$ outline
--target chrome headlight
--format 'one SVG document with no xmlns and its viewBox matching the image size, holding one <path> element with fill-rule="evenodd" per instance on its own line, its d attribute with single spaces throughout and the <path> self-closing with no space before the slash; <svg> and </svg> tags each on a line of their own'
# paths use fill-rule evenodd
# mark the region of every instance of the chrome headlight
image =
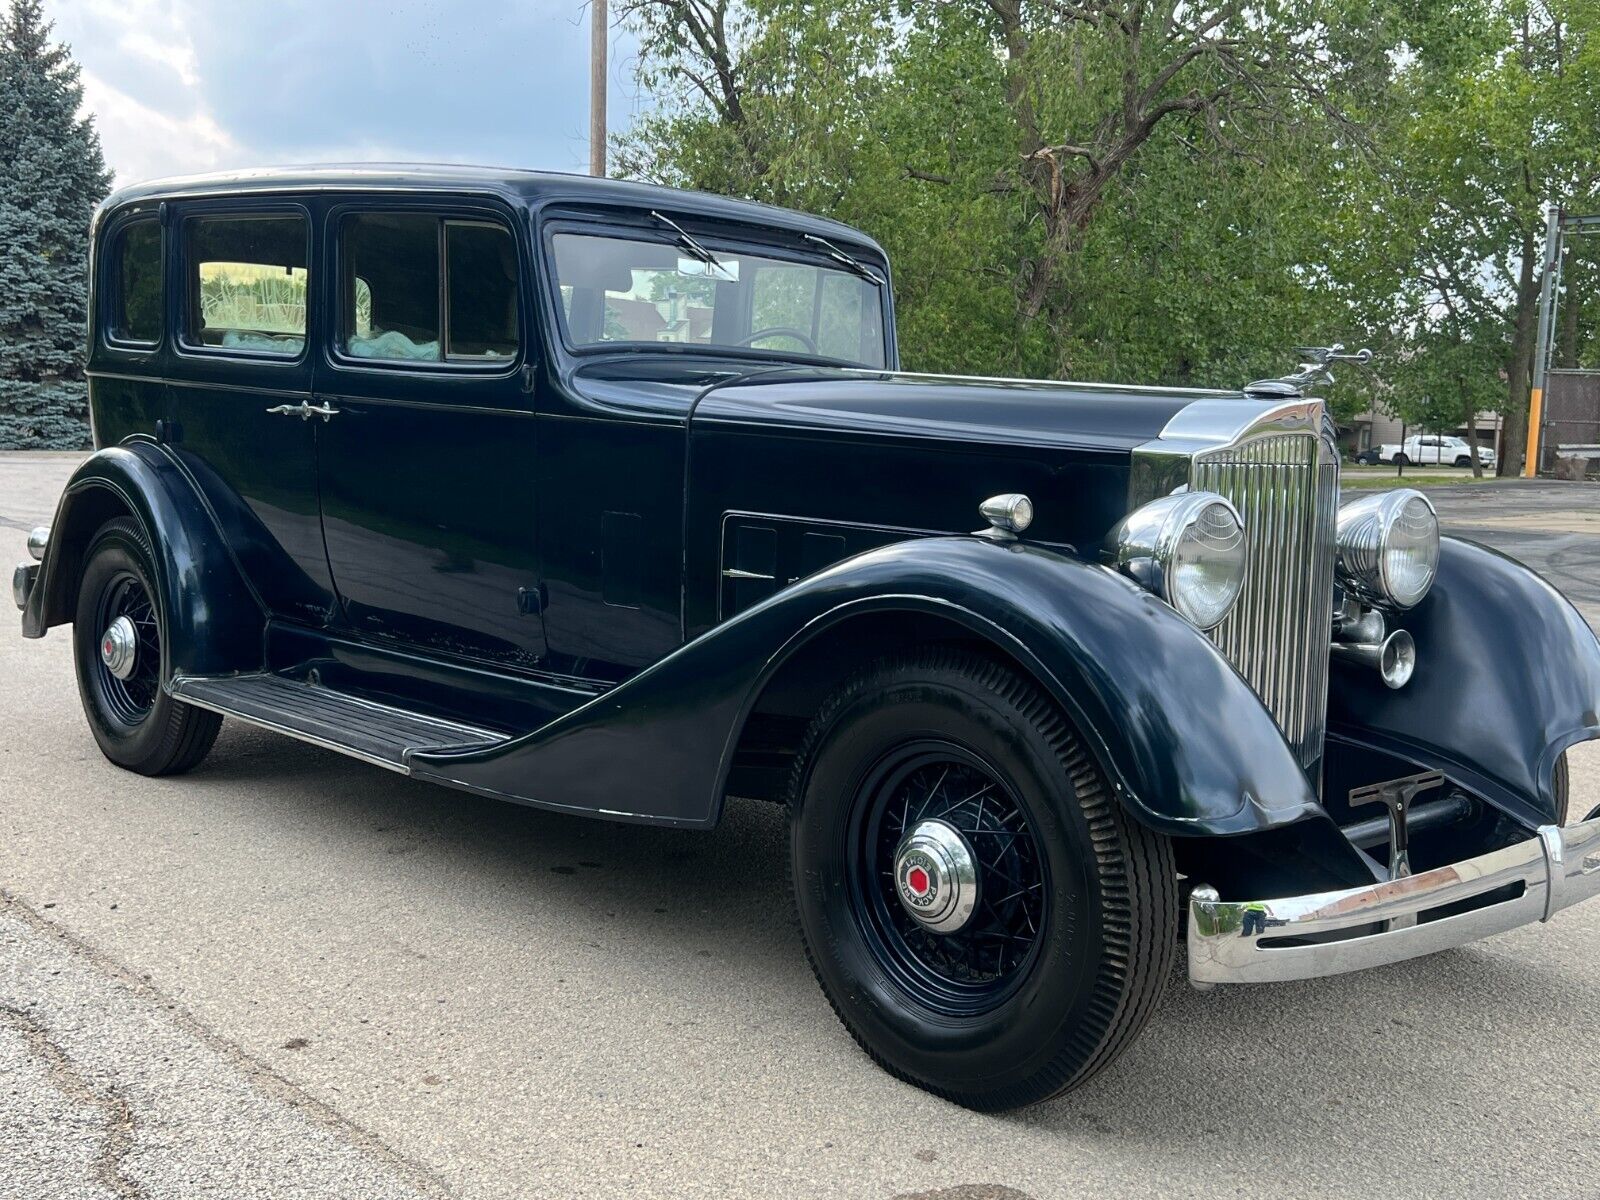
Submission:
<svg viewBox="0 0 1600 1200">
<path fill-rule="evenodd" d="M 1436 576 L 1440 550 L 1438 522 L 1434 507 L 1425 495 L 1413 489 L 1398 489 L 1353 500 L 1340 508 L 1337 521 L 1337 575 L 1344 587 L 1366 603 L 1398 610 L 1411 609 L 1425 597 Z"/>
<path fill-rule="evenodd" d="M 1245 579 L 1247 560 L 1247 538 L 1241 517 L 1231 502 L 1217 494 L 1203 491 L 1182 493 L 1154 500 L 1127 516 L 1112 535 L 1111 548 L 1115 567 L 1163 599 L 1201 630 L 1209 630 L 1222 622 L 1239 597 Z"/>
</svg>

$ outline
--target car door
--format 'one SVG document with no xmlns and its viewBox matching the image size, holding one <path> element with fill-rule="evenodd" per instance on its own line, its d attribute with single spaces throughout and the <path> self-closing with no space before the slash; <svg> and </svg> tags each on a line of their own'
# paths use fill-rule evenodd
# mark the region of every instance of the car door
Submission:
<svg viewBox="0 0 1600 1200">
<path fill-rule="evenodd" d="M 333 608 L 332 586 L 323 546 L 315 463 L 315 424 L 304 417 L 311 393 L 310 333 L 316 317 L 310 268 L 314 260 L 314 226 L 306 205 L 280 199 L 234 199 L 164 205 L 169 230 L 168 311 L 176 332 L 161 436 L 208 500 L 245 575 L 272 614 L 314 624 L 325 624 Z"/>
<path fill-rule="evenodd" d="M 328 252 L 329 335 L 317 370 L 316 401 L 330 411 L 319 427 L 319 475 L 328 559 L 343 618 L 357 633 L 435 653 L 531 668 L 544 657 L 533 469 L 534 423 L 525 378 L 533 342 L 525 274 L 526 237 L 510 209 L 487 200 L 349 198 L 329 202 L 322 221 Z"/>
</svg>

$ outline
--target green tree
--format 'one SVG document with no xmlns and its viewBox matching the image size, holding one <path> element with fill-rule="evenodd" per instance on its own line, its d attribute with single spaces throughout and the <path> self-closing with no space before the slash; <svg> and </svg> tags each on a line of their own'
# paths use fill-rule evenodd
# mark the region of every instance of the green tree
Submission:
<svg viewBox="0 0 1600 1200">
<path fill-rule="evenodd" d="M 87 445 L 89 435 L 83 367 L 89 222 L 111 182 L 91 118 L 78 115 L 83 101 L 78 69 L 65 46 L 53 43 L 38 0 L 14 0 L 0 32 L 0 198 L 0 448 L 75 448 Z"/>
<path fill-rule="evenodd" d="M 1545 209 L 1552 202 L 1580 212 L 1600 209 L 1600 37 L 1595 36 L 1600 7 L 1594 0 L 1394 0 L 1385 10 L 1402 55 L 1387 103 L 1376 111 L 1368 133 L 1378 167 L 1347 192 L 1349 225 L 1368 227 L 1365 293 L 1403 344 L 1413 378 L 1442 357 L 1455 365 L 1470 356 L 1477 374 L 1468 390 L 1507 418 L 1500 471 L 1515 474 L 1522 466 L 1541 279 Z M 1414 409 L 1422 397 L 1400 396 L 1397 416 Z M 1473 425 L 1460 411 L 1451 423 Z M 1428 394 L 1444 394 L 1435 377 Z"/>
<path fill-rule="evenodd" d="M 1365 74 L 1392 70 L 1388 58 L 1326 3 L 1275 0 L 1194 5 L 1174 0 L 898 0 L 847 0 L 826 8 L 800 0 L 636 0 L 626 9 L 641 39 L 641 81 L 659 103 L 620 143 L 618 160 L 631 174 L 822 211 L 868 230 L 886 246 L 895 265 L 902 359 L 917 369 L 1234 386 L 1288 368 L 1293 344 L 1322 337 L 1358 340 L 1327 264 L 1342 177 L 1363 162 L 1343 146 L 1337 94 L 1363 95 Z M 1337 395 L 1359 408 L 1364 396 L 1347 385 Z"/>
</svg>

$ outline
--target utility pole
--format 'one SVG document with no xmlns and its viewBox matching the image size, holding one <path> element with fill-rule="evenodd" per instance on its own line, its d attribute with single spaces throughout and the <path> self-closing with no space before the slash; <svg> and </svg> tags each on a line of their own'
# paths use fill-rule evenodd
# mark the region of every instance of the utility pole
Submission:
<svg viewBox="0 0 1600 1200">
<path fill-rule="evenodd" d="M 607 51 L 606 0 L 591 0 L 591 68 L 590 91 L 590 175 L 603 178 L 607 173 L 606 166 L 607 117 L 606 113 L 607 91 Z"/>
<path fill-rule="evenodd" d="M 1535 478 L 1540 470 L 1544 409 L 1544 399 L 1553 333 L 1556 288 L 1560 262 L 1563 228 L 1560 210 L 1552 203 L 1547 210 L 1547 226 L 1535 353 L 1532 368 L 1524 477 Z"/>
</svg>

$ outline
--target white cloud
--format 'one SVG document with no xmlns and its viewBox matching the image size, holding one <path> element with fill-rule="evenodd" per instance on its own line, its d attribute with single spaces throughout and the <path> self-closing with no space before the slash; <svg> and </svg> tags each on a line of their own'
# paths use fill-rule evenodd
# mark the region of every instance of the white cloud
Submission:
<svg viewBox="0 0 1600 1200">
<path fill-rule="evenodd" d="M 46 0 L 46 13 L 84 71 L 85 107 L 94 117 L 119 185 L 159 176 L 294 162 L 389 159 L 474 162 L 579 170 L 587 160 L 587 19 L 584 0 Z M 621 79 L 635 50 L 631 37 L 616 28 L 610 48 L 613 129 L 640 107 L 626 96 Z"/>
<path fill-rule="evenodd" d="M 107 159 L 115 172 L 118 185 L 169 175 L 195 173 L 239 165 L 249 157 L 208 113 L 196 106 L 184 113 L 163 112 L 145 105 L 100 79 L 94 72 L 83 71 L 85 107 L 94 114 Z"/>
<path fill-rule="evenodd" d="M 46 14 L 56 23 L 56 36 L 69 43 L 82 68 L 85 108 L 94 115 L 108 162 L 120 185 L 165 175 L 194 173 L 236 165 L 251 157 L 218 122 L 206 102 L 198 59 L 188 28 L 200 16 L 180 0 L 57 0 Z"/>
</svg>

